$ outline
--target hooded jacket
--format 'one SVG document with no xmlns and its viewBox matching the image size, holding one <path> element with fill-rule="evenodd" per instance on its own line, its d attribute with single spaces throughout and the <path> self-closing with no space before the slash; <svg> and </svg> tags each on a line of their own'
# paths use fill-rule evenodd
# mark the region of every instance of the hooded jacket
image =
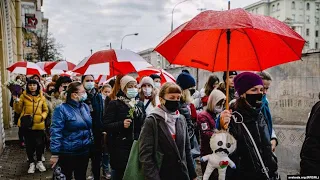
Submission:
<svg viewBox="0 0 320 180">
<path fill-rule="evenodd" d="M 181 114 L 177 116 L 168 114 L 162 108 L 158 107 L 146 118 L 140 137 L 139 142 L 139 150 L 140 148 L 139 157 L 140 161 L 142 164 L 142 169 L 144 170 L 145 178 L 147 180 L 188 180 L 193 179 L 197 177 L 193 163 L 192 155 L 191 154 L 189 137 L 186 122 Z M 154 116 L 157 122 L 158 130 L 158 151 L 163 153 L 162 165 L 161 165 L 160 169 L 156 167 L 156 163 L 154 160 L 154 145 L 153 118 L 150 116 Z M 170 125 L 175 127 L 175 139 L 173 138 Z M 171 119 L 175 117 L 177 119 Z"/>
<path fill-rule="evenodd" d="M 237 141 L 237 150 L 229 156 L 236 164 L 237 168 L 235 170 L 228 167 L 227 174 L 227 179 L 266 179 L 265 175 L 262 171 L 262 166 L 257 155 L 252 142 L 247 132 L 244 128 L 241 123 L 235 123 L 234 120 L 231 120 L 229 126 L 229 132 L 234 136 Z M 253 138 L 256 144 L 265 165 L 269 171 L 268 172 L 269 176 L 273 179 L 277 176 L 277 168 L 278 170 L 277 159 L 271 149 L 270 136 L 266 122 L 262 113 L 251 108 L 243 102 L 241 105 L 236 105 L 231 111 L 240 113 L 243 117 L 243 122 L 247 127 Z"/>
<path fill-rule="evenodd" d="M 48 114 L 48 108 L 45 97 L 44 98 L 43 94 L 41 90 L 38 96 L 33 96 L 24 91 L 22 95 L 21 94 L 20 99 L 19 101 L 14 103 L 14 109 L 16 113 L 20 114 L 20 117 L 18 121 L 18 125 L 20 128 L 21 122 L 21 117 L 25 115 L 34 115 L 33 122 L 32 130 L 44 130 L 45 128 L 45 120 Z"/>
</svg>

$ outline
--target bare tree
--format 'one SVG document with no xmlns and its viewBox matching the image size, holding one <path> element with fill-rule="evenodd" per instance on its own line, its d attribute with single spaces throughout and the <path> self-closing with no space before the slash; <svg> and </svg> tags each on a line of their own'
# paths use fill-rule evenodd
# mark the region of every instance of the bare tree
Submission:
<svg viewBox="0 0 320 180">
<path fill-rule="evenodd" d="M 61 50 L 63 46 L 60 44 L 56 42 L 56 40 L 51 33 L 47 34 L 48 33 L 44 33 L 40 32 L 42 33 L 37 33 L 36 39 L 37 39 L 35 43 L 34 43 L 32 47 L 35 51 L 34 52 L 33 57 L 40 61 L 54 61 L 60 59 L 61 59 Z"/>
</svg>

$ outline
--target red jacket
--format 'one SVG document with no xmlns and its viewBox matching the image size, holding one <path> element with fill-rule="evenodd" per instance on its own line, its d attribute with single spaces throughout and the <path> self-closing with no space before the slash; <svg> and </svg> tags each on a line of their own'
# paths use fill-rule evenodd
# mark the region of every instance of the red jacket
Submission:
<svg viewBox="0 0 320 180">
<path fill-rule="evenodd" d="M 198 114 L 197 124 L 200 130 L 201 141 L 200 146 L 200 150 L 201 156 L 207 155 L 212 153 L 212 151 L 210 147 L 210 139 L 212 135 L 215 128 L 215 118 L 214 120 L 215 114 L 210 114 L 210 113 L 206 111 L 203 111 Z"/>
</svg>

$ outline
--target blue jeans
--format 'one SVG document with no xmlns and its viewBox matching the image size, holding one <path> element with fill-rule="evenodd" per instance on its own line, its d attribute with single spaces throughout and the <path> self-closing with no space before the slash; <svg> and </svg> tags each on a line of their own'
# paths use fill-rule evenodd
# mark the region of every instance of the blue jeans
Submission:
<svg viewBox="0 0 320 180">
<path fill-rule="evenodd" d="M 102 154 L 102 161 L 101 165 L 103 169 L 104 172 L 109 172 L 109 154 L 104 152 Z"/>
</svg>

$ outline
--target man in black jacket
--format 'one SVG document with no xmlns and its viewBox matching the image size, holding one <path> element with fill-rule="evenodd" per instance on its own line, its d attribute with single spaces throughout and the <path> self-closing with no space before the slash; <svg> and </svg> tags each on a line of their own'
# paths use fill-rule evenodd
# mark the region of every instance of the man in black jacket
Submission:
<svg viewBox="0 0 320 180">
<path fill-rule="evenodd" d="M 301 159 L 300 165 L 301 169 L 300 171 L 301 175 L 320 175 L 320 155 L 319 157 L 320 151 L 320 133 L 319 129 L 320 127 L 320 101 L 318 101 L 313 107 L 310 114 L 307 124 L 306 129 L 306 135 L 305 140 L 302 147 L 300 155 Z M 319 100 L 320 98 L 320 93 L 319 95 Z"/>
<path fill-rule="evenodd" d="M 94 87 L 94 79 L 93 75 L 85 75 L 83 76 L 82 77 L 82 83 L 84 87 L 86 90 L 88 96 L 87 100 L 83 101 L 89 106 L 91 113 L 92 121 L 92 130 L 94 138 L 94 145 L 90 153 L 90 155 L 92 163 L 92 172 L 95 180 L 100 180 L 101 159 L 102 157 L 102 129 L 103 107 L 103 100 L 101 94 L 98 93 Z"/>
</svg>

